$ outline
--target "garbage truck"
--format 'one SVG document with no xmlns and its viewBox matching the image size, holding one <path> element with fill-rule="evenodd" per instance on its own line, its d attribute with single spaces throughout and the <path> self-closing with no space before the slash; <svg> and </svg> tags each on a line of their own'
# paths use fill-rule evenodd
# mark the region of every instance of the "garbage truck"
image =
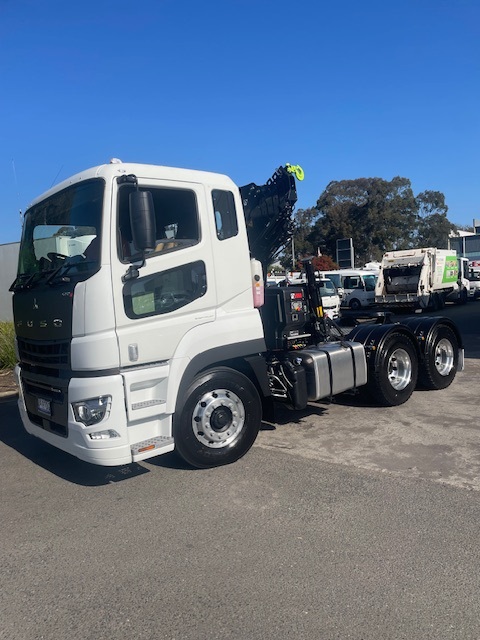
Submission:
<svg viewBox="0 0 480 640">
<path fill-rule="evenodd" d="M 449 386 L 463 366 L 463 345 L 458 327 L 446 317 L 412 318 L 394 324 L 380 313 L 365 322 L 351 318 L 343 325 L 325 317 L 312 265 L 308 263 L 305 284 L 264 288 L 267 268 L 291 240 L 294 229 L 293 211 L 297 198 L 297 182 L 304 174 L 299 166 L 281 165 L 264 184 L 252 183 L 239 187 L 225 174 L 116 161 L 80 172 L 35 199 L 24 214 L 17 275 L 11 287 L 18 358 L 19 410 L 26 432 L 86 462 L 113 467 L 143 460 L 175 450 L 192 467 L 205 468 L 234 462 L 251 449 L 263 420 L 274 421 L 279 402 L 294 411 L 305 410 L 311 401 L 330 400 L 335 394 L 365 391 L 381 406 L 404 404 L 418 385 L 435 391 Z M 60 236 L 75 238 L 75 243 L 55 244 L 46 240 Z"/>
<path fill-rule="evenodd" d="M 393 310 L 403 308 L 413 310 L 438 310 L 444 307 L 446 300 L 462 303 L 466 302 L 468 295 L 468 280 L 464 272 L 464 259 L 457 257 L 456 251 L 429 247 L 387 252 L 383 255 L 375 290 L 375 306 Z"/>
</svg>

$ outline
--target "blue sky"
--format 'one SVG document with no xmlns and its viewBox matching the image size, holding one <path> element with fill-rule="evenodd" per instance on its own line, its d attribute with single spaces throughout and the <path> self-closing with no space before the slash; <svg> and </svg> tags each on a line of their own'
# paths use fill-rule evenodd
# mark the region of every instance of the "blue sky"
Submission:
<svg viewBox="0 0 480 640">
<path fill-rule="evenodd" d="M 280 164 L 302 164 L 306 177 L 299 185 L 298 209 L 312 206 L 330 181 L 375 176 L 389 180 L 397 174 L 410 179 L 415 193 L 430 189 L 444 192 L 451 222 L 467 225 L 480 216 L 480 3 L 476 0 L 269 1 L 233 0 L 195 2 L 185 0 L 101 1 L 0 0 L 0 244 L 19 240 L 21 229 L 19 209 L 24 211 L 32 199 L 60 181 L 85 168 L 108 162 L 110 158 L 209 170 L 228 174 L 239 185 L 265 182 Z"/>
</svg>

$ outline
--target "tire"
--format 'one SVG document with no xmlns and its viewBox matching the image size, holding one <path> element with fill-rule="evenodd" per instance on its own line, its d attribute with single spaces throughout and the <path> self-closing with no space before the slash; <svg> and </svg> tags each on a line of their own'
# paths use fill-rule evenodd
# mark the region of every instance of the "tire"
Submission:
<svg viewBox="0 0 480 640">
<path fill-rule="evenodd" d="M 459 352 L 458 345 L 458 341 L 453 331 L 448 327 L 439 325 L 436 329 L 430 344 L 427 346 L 424 358 L 421 364 L 419 374 L 419 381 L 422 387 L 429 389 L 443 389 L 449 386 L 453 381 L 457 373 Z"/>
<path fill-rule="evenodd" d="M 416 386 L 418 374 L 418 361 L 417 352 L 414 345 L 409 337 L 401 333 L 392 332 L 386 339 L 383 345 L 376 353 L 373 369 L 368 386 L 368 390 L 372 398 L 379 404 L 383 406 L 398 406 L 408 400 Z"/>
<path fill-rule="evenodd" d="M 350 309 L 354 311 L 357 311 L 361 309 L 361 304 L 359 300 L 355 298 L 354 298 L 350 300 L 349 305 Z"/>
<path fill-rule="evenodd" d="M 175 414 L 173 428 L 176 449 L 182 458 L 193 467 L 206 468 L 232 463 L 244 455 L 252 446 L 257 436 L 261 424 L 262 407 L 259 395 L 255 386 L 246 376 L 229 368 L 219 367 L 198 375 L 192 383 L 184 396 L 186 400 Z"/>
</svg>

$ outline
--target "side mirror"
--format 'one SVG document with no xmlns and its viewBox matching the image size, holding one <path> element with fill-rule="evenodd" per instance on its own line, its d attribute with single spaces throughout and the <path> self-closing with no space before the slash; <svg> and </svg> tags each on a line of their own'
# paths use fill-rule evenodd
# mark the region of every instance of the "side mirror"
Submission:
<svg viewBox="0 0 480 640">
<path fill-rule="evenodd" d="M 152 194 L 150 191 L 141 191 L 137 190 L 130 193 L 129 198 L 130 221 L 131 225 L 133 243 L 136 249 L 141 252 L 152 251 L 155 249 L 156 241 L 156 228 L 155 213 Z"/>
</svg>

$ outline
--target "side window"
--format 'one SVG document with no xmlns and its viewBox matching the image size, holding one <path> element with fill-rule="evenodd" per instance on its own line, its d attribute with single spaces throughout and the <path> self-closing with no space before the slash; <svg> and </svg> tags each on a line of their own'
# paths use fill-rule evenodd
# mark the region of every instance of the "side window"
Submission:
<svg viewBox="0 0 480 640">
<path fill-rule="evenodd" d="M 343 283 L 342 282 L 339 274 L 325 274 L 325 277 L 332 281 L 337 288 L 343 287 Z"/>
<path fill-rule="evenodd" d="M 206 291 L 206 277 L 205 264 L 201 261 L 197 261 L 172 269 L 127 282 L 123 292 L 125 312 L 128 317 L 133 319 L 163 314 L 176 310 L 203 296 Z"/>
<path fill-rule="evenodd" d="M 362 289 L 363 287 L 360 278 L 357 276 L 346 276 L 344 280 L 344 288 L 347 289 Z"/>
<path fill-rule="evenodd" d="M 187 189 L 163 188 L 147 188 L 152 194 L 156 220 L 156 249 L 148 255 L 155 255 L 162 252 L 176 250 L 186 246 L 191 246 L 198 243 L 200 239 L 197 204 L 195 193 Z M 136 258 L 138 254 L 133 244 L 129 213 L 129 194 L 136 188 L 128 183 L 120 186 L 118 205 L 118 227 L 119 231 L 118 250 L 120 258 L 124 261 L 129 261 Z"/>
<path fill-rule="evenodd" d="M 220 241 L 237 235 L 238 231 L 237 218 L 233 194 L 229 191 L 217 190 L 212 190 L 212 196 L 215 219 L 217 237 Z"/>
</svg>

